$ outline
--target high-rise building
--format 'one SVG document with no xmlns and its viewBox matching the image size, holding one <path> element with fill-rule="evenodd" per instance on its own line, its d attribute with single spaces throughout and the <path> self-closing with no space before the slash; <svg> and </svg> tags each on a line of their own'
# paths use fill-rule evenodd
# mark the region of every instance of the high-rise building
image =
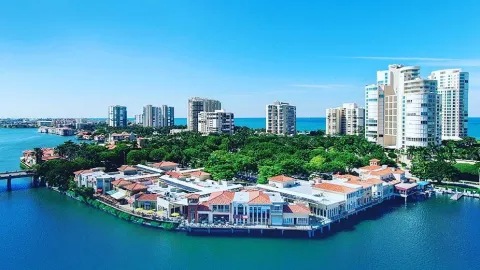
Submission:
<svg viewBox="0 0 480 270">
<path fill-rule="evenodd" d="M 127 108 L 124 106 L 117 105 L 113 106 L 109 106 L 108 125 L 112 127 L 126 127 L 127 125 Z"/>
<path fill-rule="evenodd" d="M 138 125 L 143 125 L 143 118 L 144 118 L 143 114 L 137 114 L 139 115 L 135 115 L 135 124 Z"/>
<path fill-rule="evenodd" d="M 170 107 L 166 105 L 162 105 L 161 108 L 162 121 L 162 126 L 174 126 L 174 107 Z"/>
<path fill-rule="evenodd" d="M 437 92 L 437 84 L 435 80 L 427 79 L 422 79 L 419 74 L 420 67 L 416 66 L 390 65 L 388 70 L 380 71 L 377 72 L 377 83 L 365 86 L 366 110 L 366 130 L 365 135 L 368 140 L 379 144 L 385 147 L 398 149 L 413 146 L 426 146 L 429 144 L 437 144 L 441 143 L 440 102 Z"/>
<path fill-rule="evenodd" d="M 211 134 L 229 134 L 234 135 L 234 114 L 230 112 L 226 112 L 223 110 L 216 110 L 213 112 L 200 112 L 198 115 L 198 131 L 201 133 L 206 135 Z"/>
<path fill-rule="evenodd" d="M 187 128 L 191 131 L 198 131 L 198 116 L 200 112 L 213 112 L 216 110 L 221 110 L 221 105 L 220 101 L 210 99 L 195 97 L 188 99 Z"/>
<path fill-rule="evenodd" d="M 143 127 L 157 127 L 174 126 L 174 108 L 166 105 L 162 105 L 158 107 L 150 105 L 146 105 L 143 109 Z"/>
<path fill-rule="evenodd" d="M 161 115 L 161 111 L 158 107 L 150 105 L 147 105 L 143 107 L 143 126 L 146 127 L 160 127 L 162 117 Z"/>
<path fill-rule="evenodd" d="M 330 108 L 326 110 L 326 133 L 329 135 L 357 135 L 362 134 L 363 136 L 365 125 L 365 112 L 364 108 L 360 108 L 354 103 L 345 103 L 342 107 Z"/>
<path fill-rule="evenodd" d="M 447 69 L 432 72 L 429 78 L 437 81 L 437 91 L 441 99 L 441 116 L 442 136 L 442 140 L 458 140 L 468 136 L 468 103 L 469 81 L 469 72 L 464 72 L 460 69 Z"/>
<path fill-rule="evenodd" d="M 288 135 L 292 135 L 296 134 L 296 106 L 294 106 L 284 102 L 275 101 L 273 104 L 266 105 L 266 131 L 267 133 Z"/>
</svg>

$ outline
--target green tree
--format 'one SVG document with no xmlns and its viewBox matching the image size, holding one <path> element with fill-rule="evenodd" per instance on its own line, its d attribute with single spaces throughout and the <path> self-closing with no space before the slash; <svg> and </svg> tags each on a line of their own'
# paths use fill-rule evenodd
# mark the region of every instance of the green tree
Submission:
<svg viewBox="0 0 480 270">
<path fill-rule="evenodd" d="M 144 162 L 148 159 L 149 153 L 147 150 L 132 150 L 128 152 L 127 157 L 127 163 L 131 165 L 134 165 L 139 164 Z"/>
<path fill-rule="evenodd" d="M 154 149 L 150 152 L 149 156 L 150 160 L 155 161 L 160 161 L 164 160 L 168 153 L 164 148 L 157 148 L 159 149 Z"/>
</svg>

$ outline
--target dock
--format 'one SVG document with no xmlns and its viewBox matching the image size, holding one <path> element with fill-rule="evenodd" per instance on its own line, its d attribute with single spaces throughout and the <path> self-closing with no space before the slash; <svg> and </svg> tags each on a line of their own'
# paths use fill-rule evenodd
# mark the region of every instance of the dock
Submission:
<svg viewBox="0 0 480 270">
<path fill-rule="evenodd" d="M 459 192 L 455 193 L 453 196 L 452 195 L 450 199 L 452 200 L 456 200 L 455 201 L 460 199 L 463 195 L 463 193 Z"/>
</svg>

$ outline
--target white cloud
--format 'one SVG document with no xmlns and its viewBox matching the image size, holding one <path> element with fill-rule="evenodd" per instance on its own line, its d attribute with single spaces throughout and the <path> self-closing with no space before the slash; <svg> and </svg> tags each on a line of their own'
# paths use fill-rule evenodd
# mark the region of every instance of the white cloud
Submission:
<svg viewBox="0 0 480 270">
<path fill-rule="evenodd" d="M 453 60 L 448 60 L 437 62 L 431 62 L 425 61 L 426 62 L 421 62 L 418 64 L 425 66 L 435 66 L 450 67 L 454 68 L 459 67 L 480 67 L 480 59 L 451 59 Z"/>
<path fill-rule="evenodd" d="M 449 67 L 453 68 L 460 67 L 480 67 L 480 59 L 467 59 L 445 58 L 418 57 L 402 57 L 380 56 L 354 56 L 352 57 L 341 57 L 344 58 L 353 59 L 376 60 L 388 60 L 397 61 L 395 60 L 404 61 L 415 61 L 419 65 L 423 66 L 442 67 Z"/>
</svg>

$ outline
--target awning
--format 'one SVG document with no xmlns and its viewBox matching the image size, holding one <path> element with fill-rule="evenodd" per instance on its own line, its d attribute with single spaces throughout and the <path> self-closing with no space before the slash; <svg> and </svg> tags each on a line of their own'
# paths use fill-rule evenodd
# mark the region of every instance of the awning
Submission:
<svg viewBox="0 0 480 270">
<path fill-rule="evenodd" d="M 119 200 L 125 198 L 127 195 L 125 191 L 123 190 L 119 190 L 119 191 L 113 194 L 111 194 L 111 198 L 112 197 L 117 200 Z"/>
</svg>

